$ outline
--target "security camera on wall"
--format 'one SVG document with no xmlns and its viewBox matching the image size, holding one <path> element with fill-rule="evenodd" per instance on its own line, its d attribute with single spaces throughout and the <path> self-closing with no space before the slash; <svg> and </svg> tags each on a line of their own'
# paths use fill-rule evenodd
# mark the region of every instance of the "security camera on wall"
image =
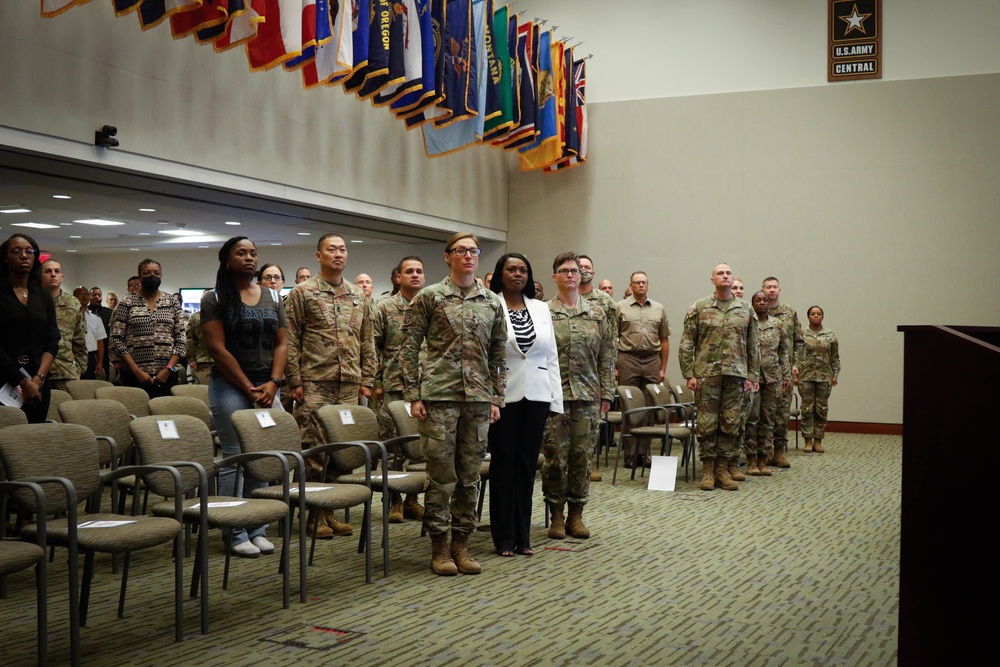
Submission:
<svg viewBox="0 0 1000 667">
<path fill-rule="evenodd" d="M 95 131 L 95 146 L 106 148 L 112 148 L 120 146 L 119 141 L 115 137 L 118 131 L 116 127 L 111 125 L 104 125 L 101 130 Z"/>
</svg>

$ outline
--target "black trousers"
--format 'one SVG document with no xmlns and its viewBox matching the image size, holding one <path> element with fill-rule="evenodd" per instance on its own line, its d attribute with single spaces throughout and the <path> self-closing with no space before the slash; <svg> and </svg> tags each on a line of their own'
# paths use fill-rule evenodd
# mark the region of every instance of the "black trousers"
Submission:
<svg viewBox="0 0 1000 667">
<path fill-rule="evenodd" d="M 129 370 L 125 368 L 124 362 L 119 370 L 121 382 L 124 386 L 141 388 L 145 391 L 151 399 L 163 396 L 171 396 L 171 388 L 178 383 L 178 376 L 176 372 L 170 373 L 167 382 L 162 385 L 145 384 L 140 382 Z"/>
<path fill-rule="evenodd" d="M 490 471 L 489 485 L 490 497 L 489 509 L 491 532 L 496 549 L 512 551 L 516 548 L 530 548 L 531 505 L 538 458 L 546 421 L 550 406 L 548 402 L 522 400 L 508 405 L 501 410 L 501 419 L 491 426 L 489 431 Z"/>
</svg>

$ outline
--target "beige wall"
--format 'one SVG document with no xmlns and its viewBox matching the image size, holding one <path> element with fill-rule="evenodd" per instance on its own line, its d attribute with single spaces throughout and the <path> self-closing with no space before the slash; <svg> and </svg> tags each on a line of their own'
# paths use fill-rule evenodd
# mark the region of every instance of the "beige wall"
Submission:
<svg viewBox="0 0 1000 667">
<path fill-rule="evenodd" d="M 117 125 L 122 146 L 106 159 L 121 158 L 131 153 L 156 158 L 167 164 L 182 163 L 345 198 L 499 230 L 506 230 L 507 175 L 501 152 L 477 147 L 433 161 L 424 156 L 421 132 L 409 132 L 386 112 L 332 87 L 304 92 L 299 74 L 276 70 L 250 74 L 242 48 L 219 54 L 188 39 L 174 41 L 166 24 L 143 33 L 134 16 L 117 19 L 108 1 L 92 2 L 53 19 L 40 19 L 37 2 L 0 2 L 0 125 L 92 146 L 94 131 L 104 124 Z M 90 148 L 98 162 L 107 154 Z"/>
<path fill-rule="evenodd" d="M 896 325 L 924 323 L 1000 325 L 1000 309 L 995 294 L 1000 281 L 1000 113 L 1000 75 L 987 75 L 595 104 L 591 106 L 590 163 L 563 175 L 511 174 L 509 249 L 526 252 L 543 273 L 557 252 L 571 249 L 594 256 L 598 278 L 612 277 L 619 299 L 633 269 L 647 270 L 651 282 L 650 297 L 666 304 L 673 328 L 670 377 L 680 379 L 676 356 L 685 308 L 710 292 L 709 273 L 715 262 L 728 261 L 749 286 L 772 274 L 783 280 L 783 298 L 803 315 L 810 304 L 822 305 L 842 347 L 842 381 L 832 400 L 831 419 L 894 423 L 901 422 L 902 340 Z"/>
</svg>

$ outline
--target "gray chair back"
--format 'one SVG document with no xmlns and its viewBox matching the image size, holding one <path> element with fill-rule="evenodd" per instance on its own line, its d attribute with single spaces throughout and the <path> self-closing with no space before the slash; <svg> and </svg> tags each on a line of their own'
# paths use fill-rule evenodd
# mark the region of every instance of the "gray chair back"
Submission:
<svg viewBox="0 0 1000 667">
<path fill-rule="evenodd" d="M 142 463 L 147 465 L 177 461 L 186 461 L 199 463 L 211 479 L 216 469 L 213 458 L 213 445 L 211 433 L 201 419 L 183 414 L 154 415 L 133 420 L 128 426 L 138 451 Z M 171 497 L 174 493 L 173 483 L 167 473 L 153 473 L 145 477 L 146 482 L 154 493 L 166 497 Z M 199 479 L 197 472 L 189 467 L 179 467 L 185 493 L 193 491 L 198 487 Z M 175 439 L 162 439 L 158 421 L 173 420 L 179 437 Z"/>
<path fill-rule="evenodd" d="M 62 390 L 52 389 L 50 403 L 46 419 L 47 421 L 62 422 L 58 412 L 58 408 L 62 403 L 73 399 L 71 395 L 67 392 Z"/>
<path fill-rule="evenodd" d="M 2 405 L 0 408 L 0 428 L 19 425 L 24 425 L 28 423 L 26 414 L 20 409 L 15 407 Z"/>
<path fill-rule="evenodd" d="M 97 436 L 111 437 L 114 441 L 114 451 L 110 454 L 118 460 L 131 448 L 132 440 L 129 430 L 130 415 L 126 407 L 117 401 L 102 399 L 90 399 L 88 400 L 73 400 L 63 403 L 58 407 L 62 422 L 86 426 Z M 99 447 L 102 466 L 110 463 L 107 447 Z"/>
<path fill-rule="evenodd" d="M 630 416 L 624 420 L 624 413 L 634 409 L 646 407 L 644 395 L 640 388 L 632 386 L 617 386 L 616 391 L 620 403 L 624 421 L 626 422 L 625 426 L 630 427 L 641 425 L 646 415 L 636 416 Z"/>
<path fill-rule="evenodd" d="M 293 416 L 278 407 L 267 410 L 261 409 L 246 409 L 233 412 L 230 420 L 236 432 L 242 453 L 265 451 L 289 451 L 302 453 L 298 426 Z M 282 470 L 279 460 L 271 458 L 245 462 L 244 467 L 245 474 L 252 479 L 274 483 L 282 477 Z M 262 427 L 257 417 L 260 412 L 267 412 L 275 422 L 275 426 Z M 298 463 L 291 457 L 287 457 L 289 461 L 289 469 L 294 471 Z"/>
<path fill-rule="evenodd" d="M 95 394 L 96 399 L 117 401 L 125 406 L 129 414 L 138 417 L 149 416 L 149 396 L 144 390 L 137 387 L 115 386 L 98 388 Z"/>
<path fill-rule="evenodd" d="M 326 443 L 355 441 L 378 441 L 379 431 L 377 419 L 373 411 L 363 406 L 346 404 L 325 405 L 315 412 L 324 432 Z M 343 450 L 330 452 L 330 466 L 338 473 L 345 474 L 365 465 L 364 453 L 358 448 L 348 448 Z M 369 445 L 370 455 L 373 461 L 378 460 L 381 456 L 379 447 Z"/>
<path fill-rule="evenodd" d="M 95 399 L 97 388 L 114 386 L 110 382 L 94 379 L 92 380 L 71 380 L 66 382 L 66 390 L 74 400 Z"/>
<path fill-rule="evenodd" d="M 209 393 L 207 384 L 177 384 L 170 389 L 173 396 L 182 396 L 196 398 L 202 401 L 209 406 Z"/>
<path fill-rule="evenodd" d="M 418 435 L 418 421 L 407 411 L 405 401 L 392 401 L 387 407 L 394 424 L 397 436 Z M 422 446 L 422 440 L 418 439 L 410 442 L 400 444 L 400 449 L 407 460 L 414 462 L 424 461 Z"/>
<path fill-rule="evenodd" d="M 97 442 L 92 431 L 85 426 L 74 424 L 57 424 L 45 423 L 13 426 L 0 429 L 0 459 L 11 479 L 25 479 L 43 477 L 64 477 L 75 487 L 78 501 L 82 502 L 101 488 Z M 41 484 L 45 493 L 46 509 L 50 514 L 66 512 L 68 508 L 67 495 L 62 485 L 55 483 Z M 36 512 L 36 498 L 30 490 L 23 489 L 13 492 L 19 503 L 27 511 Z"/>
<path fill-rule="evenodd" d="M 149 403 L 149 411 L 151 416 L 164 415 L 187 415 L 200 419 L 211 432 L 212 426 L 212 417 L 207 403 L 197 398 L 186 396 L 165 396 L 151 399 Z"/>
</svg>

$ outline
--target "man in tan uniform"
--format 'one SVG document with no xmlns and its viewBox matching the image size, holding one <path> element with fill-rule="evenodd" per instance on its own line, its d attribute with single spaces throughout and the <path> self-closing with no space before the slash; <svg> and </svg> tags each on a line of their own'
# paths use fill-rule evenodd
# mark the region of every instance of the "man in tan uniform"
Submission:
<svg viewBox="0 0 1000 667">
<path fill-rule="evenodd" d="M 82 373 L 87 369 L 88 359 L 86 344 L 86 327 L 78 300 L 60 289 L 64 279 L 61 263 L 53 259 L 48 259 L 42 265 L 43 287 L 50 291 L 55 307 L 57 323 L 61 335 L 57 353 L 47 376 L 53 389 L 65 390 L 67 381 L 80 379 Z"/>
<path fill-rule="evenodd" d="M 343 238 L 336 234 L 326 234 L 318 241 L 316 257 L 320 264 L 319 274 L 295 286 L 286 300 L 288 360 L 285 372 L 290 395 L 297 405 L 295 416 L 301 430 L 303 448 L 322 443 L 322 430 L 315 415 L 316 410 L 326 404 L 358 404 L 359 397 L 370 398 L 377 364 L 372 329 L 373 314 L 371 303 L 360 288 L 345 281 L 343 275 L 348 257 L 347 246 Z M 333 533 L 309 524 L 310 531 L 316 530 L 317 537 L 330 537 L 332 533 L 350 534 L 351 526 L 337 521 L 329 511 L 319 518 Z M 307 471 L 310 481 L 321 481 L 319 464 L 312 460 Z"/>
<path fill-rule="evenodd" d="M 663 382 L 669 354 L 669 343 L 670 327 L 664 306 L 648 298 L 648 277 L 643 271 L 637 271 L 630 276 L 631 296 L 617 303 L 619 310 L 619 326 L 618 353 L 616 365 L 619 386 L 634 386 L 645 392 L 646 385 Z M 625 446 L 625 468 L 633 467 L 638 444 L 633 437 Z M 646 405 L 652 405 L 652 398 L 646 393 Z M 648 450 L 648 439 L 644 439 L 643 448 Z M 647 457 L 646 466 L 651 463 Z"/>
</svg>

